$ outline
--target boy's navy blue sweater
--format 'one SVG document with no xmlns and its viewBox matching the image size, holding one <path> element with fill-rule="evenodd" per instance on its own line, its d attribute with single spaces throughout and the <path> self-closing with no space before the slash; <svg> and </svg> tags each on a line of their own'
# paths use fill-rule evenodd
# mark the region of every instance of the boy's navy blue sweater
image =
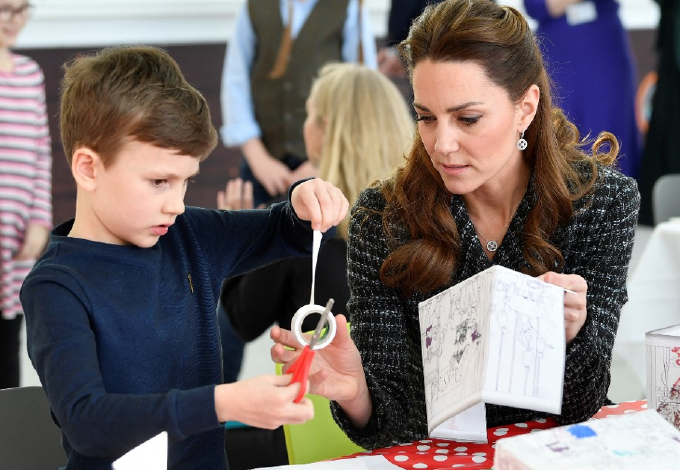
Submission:
<svg viewBox="0 0 680 470">
<path fill-rule="evenodd" d="M 312 238 L 310 224 L 299 220 L 290 205 L 284 202 L 260 211 L 219 211 L 189 207 L 152 249 L 108 244 L 67 237 L 74 221 L 66 222 L 53 230 L 48 248 L 24 283 L 21 295 L 26 317 L 29 355 L 49 398 L 53 414 L 62 430 L 64 448 L 68 457 L 67 469 L 110 470 L 112 462 L 128 451 L 164 430 L 169 434 L 168 469 L 227 469 L 224 447 L 224 433 L 215 413 L 214 387 L 221 382 L 221 357 L 215 305 L 224 279 L 281 258 L 310 254 Z"/>
</svg>

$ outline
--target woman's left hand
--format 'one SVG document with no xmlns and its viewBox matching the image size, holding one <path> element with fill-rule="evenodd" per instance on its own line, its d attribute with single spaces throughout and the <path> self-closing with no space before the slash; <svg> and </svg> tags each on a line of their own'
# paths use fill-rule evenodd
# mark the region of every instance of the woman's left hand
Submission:
<svg viewBox="0 0 680 470">
<path fill-rule="evenodd" d="M 573 274 L 563 274 L 552 272 L 548 272 L 538 277 L 538 278 L 548 283 L 556 285 L 574 292 L 565 292 L 564 299 L 564 311 L 566 342 L 568 344 L 575 338 L 586 321 L 587 315 L 587 299 L 586 297 L 588 285 L 584 278 L 579 275 Z"/>
</svg>

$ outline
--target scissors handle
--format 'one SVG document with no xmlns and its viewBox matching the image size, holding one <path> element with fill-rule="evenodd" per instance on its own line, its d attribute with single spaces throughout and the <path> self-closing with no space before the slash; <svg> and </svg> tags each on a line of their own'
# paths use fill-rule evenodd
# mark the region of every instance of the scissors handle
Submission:
<svg viewBox="0 0 680 470">
<path fill-rule="evenodd" d="M 309 373 L 312 361 L 314 357 L 315 351 L 306 345 L 298 358 L 293 363 L 287 371 L 293 375 L 291 383 L 298 382 L 300 383 L 300 389 L 298 395 L 294 401 L 295 403 L 299 403 L 305 395 Z"/>
</svg>

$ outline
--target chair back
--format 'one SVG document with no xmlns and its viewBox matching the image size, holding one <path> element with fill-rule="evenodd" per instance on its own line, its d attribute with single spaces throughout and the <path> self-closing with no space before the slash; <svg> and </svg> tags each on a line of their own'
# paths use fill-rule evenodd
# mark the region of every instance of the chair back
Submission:
<svg viewBox="0 0 680 470">
<path fill-rule="evenodd" d="M 309 463 L 338 458 L 365 450 L 361 447 L 355 444 L 347 437 L 334 420 L 331 413 L 329 400 L 323 397 L 307 393 L 306 398 L 310 399 L 314 406 L 314 418 L 302 424 L 283 425 L 289 463 L 292 465 Z M 282 364 L 276 364 L 276 371 L 277 375 L 282 375 Z M 347 328 L 351 327 L 348 322 Z"/>
<path fill-rule="evenodd" d="M 51 418 L 49 404 L 43 388 L 39 386 L 28 386 L 0 390 L 0 468 L 28 470 L 52 470 L 65 465 L 67 459 L 61 444 L 61 431 Z"/>
<path fill-rule="evenodd" d="M 666 174 L 658 178 L 655 183 L 653 188 L 652 195 L 653 218 L 655 225 L 667 221 L 672 217 L 680 217 L 680 174 Z"/>
</svg>

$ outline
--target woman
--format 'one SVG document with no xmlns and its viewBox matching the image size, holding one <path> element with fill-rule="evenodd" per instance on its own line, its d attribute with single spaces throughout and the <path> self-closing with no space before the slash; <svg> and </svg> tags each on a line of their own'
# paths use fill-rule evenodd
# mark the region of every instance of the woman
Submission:
<svg viewBox="0 0 680 470">
<path fill-rule="evenodd" d="M 319 176 L 339 187 L 351 203 L 355 201 L 360 191 L 376 179 L 389 175 L 402 161 L 413 133 L 413 122 L 404 98 L 394 84 L 382 74 L 365 66 L 351 63 L 333 63 L 323 67 L 313 85 L 306 103 L 307 115 L 304 125 L 304 140 L 309 161 L 318 168 Z M 311 261 L 308 257 L 285 260 L 240 277 L 224 281 L 218 310 L 221 322 L 226 381 L 235 380 L 240 368 L 243 346 L 242 340 L 253 341 L 275 323 L 290 329 L 290 322 L 297 309 L 309 302 L 312 276 Z M 348 220 L 339 225 L 336 238 L 328 241 L 320 251 L 316 267 L 315 290 L 316 303 L 323 304 L 331 297 L 335 300 L 334 312 L 345 313 L 349 292 L 347 284 L 346 244 Z M 225 192 L 218 195 L 218 207 L 236 209 L 252 207 L 252 186 L 237 179 L 230 181 Z M 304 328 L 313 329 L 318 318 L 310 316 Z"/>
<path fill-rule="evenodd" d="M 412 82 L 419 129 L 406 162 L 393 176 L 363 191 L 352 211 L 348 242 L 351 337 L 344 331 L 345 319 L 338 315 L 338 334 L 333 343 L 316 354 L 310 377 L 311 391 L 331 399 L 336 420 L 353 441 L 365 448 L 378 448 L 427 436 L 426 413 L 418 312 L 418 303 L 495 264 L 530 274 L 577 293 L 563 296 L 567 354 L 561 415 L 555 417 L 561 424 L 586 420 L 606 402 L 611 356 L 621 306 L 626 302 L 626 272 L 631 253 L 640 195 L 633 180 L 608 167 L 615 159 L 618 148 L 614 135 L 602 133 L 592 145 L 592 156 L 583 153 L 576 128 L 551 101 L 550 84 L 531 30 L 518 10 L 485 0 L 450 0 L 427 9 L 412 25 L 408 38 L 400 45 Z M 486 405 L 487 427 L 539 418 L 546 414 L 508 407 Z M 283 347 L 299 347 L 290 332 L 272 328 L 272 357 L 276 362 L 289 363 L 300 353 Z M 599 154 L 601 144 L 609 151 Z"/>
</svg>

